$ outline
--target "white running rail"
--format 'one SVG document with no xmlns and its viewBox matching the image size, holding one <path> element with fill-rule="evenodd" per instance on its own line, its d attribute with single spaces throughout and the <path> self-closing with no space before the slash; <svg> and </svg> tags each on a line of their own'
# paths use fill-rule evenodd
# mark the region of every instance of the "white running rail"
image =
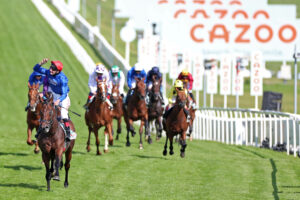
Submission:
<svg viewBox="0 0 300 200">
<path fill-rule="evenodd" d="M 288 156 L 292 151 L 295 157 L 299 152 L 300 140 L 299 131 L 300 133 L 300 115 L 270 111 L 260 111 L 248 109 L 236 109 L 214 108 L 200 108 L 196 113 L 194 124 L 193 138 L 195 139 L 216 141 L 228 144 L 245 145 L 255 146 L 257 147 L 261 146 L 264 139 L 269 137 L 269 148 L 271 148 L 279 143 L 282 144 L 285 142 Z"/>
</svg>

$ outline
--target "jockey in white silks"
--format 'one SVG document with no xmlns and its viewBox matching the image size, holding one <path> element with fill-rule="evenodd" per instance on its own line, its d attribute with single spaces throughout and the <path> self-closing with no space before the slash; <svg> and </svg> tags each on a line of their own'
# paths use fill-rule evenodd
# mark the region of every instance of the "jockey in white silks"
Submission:
<svg viewBox="0 0 300 200">
<path fill-rule="evenodd" d="M 107 70 L 103 64 L 101 63 L 96 63 L 96 65 L 95 69 L 89 76 L 89 80 L 88 84 L 90 91 L 88 97 L 87 102 L 84 106 L 85 109 L 89 109 L 88 108 L 90 104 L 93 100 L 97 92 L 97 78 L 98 80 L 99 81 L 105 81 L 105 83 L 107 87 L 107 94 L 106 103 L 109 105 L 110 109 L 113 109 L 113 106 L 109 99 L 110 97 L 111 86 L 111 84 L 109 80 L 109 74 Z"/>
<path fill-rule="evenodd" d="M 119 68 L 117 65 L 113 65 L 109 73 L 109 77 L 110 77 L 109 79 L 111 86 L 118 85 L 119 85 L 119 91 L 120 95 L 124 98 L 124 90 L 125 78 L 124 74 Z M 111 90 L 107 93 L 111 94 Z"/>
</svg>

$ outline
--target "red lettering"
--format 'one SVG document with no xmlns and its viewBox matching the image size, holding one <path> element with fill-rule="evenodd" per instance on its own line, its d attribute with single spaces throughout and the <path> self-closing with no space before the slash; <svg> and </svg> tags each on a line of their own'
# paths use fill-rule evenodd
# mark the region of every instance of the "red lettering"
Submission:
<svg viewBox="0 0 300 200">
<path fill-rule="evenodd" d="M 264 43 L 268 42 L 272 39 L 273 35 L 273 31 L 271 27 L 267 25 L 261 25 L 258 27 L 257 28 L 255 32 L 255 36 L 258 41 Z M 261 38 L 260 34 L 259 34 L 262 29 L 263 29 L 267 30 L 269 34 L 267 38 Z"/>
<path fill-rule="evenodd" d="M 196 24 L 198 25 L 193 26 L 190 32 L 190 35 L 192 39 L 196 42 L 199 42 L 200 43 L 204 41 L 202 38 L 196 38 L 195 33 L 196 29 L 203 28 L 204 28 L 204 25 L 200 24 Z"/>
<path fill-rule="evenodd" d="M 229 41 L 229 31 L 227 31 L 226 27 L 224 25 L 218 24 L 214 26 L 212 30 L 211 32 L 210 30 L 210 41 L 211 43 L 215 40 L 213 39 L 224 39 L 224 40 L 227 44 Z M 217 32 L 216 34 L 217 30 L 222 30 L 223 33 L 221 34 L 217 34 Z"/>
<path fill-rule="evenodd" d="M 242 29 L 239 35 L 236 37 L 235 42 L 238 43 L 250 43 L 250 39 L 247 39 L 243 38 L 243 37 L 248 30 L 250 29 L 250 25 L 248 24 L 239 24 L 235 25 L 236 28 L 240 28 Z"/>
<path fill-rule="evenodd" d="M 285 25 L 281 27 L 278 33 L 279 37 L 280 40 L 286 43 L 289 43 L 295 40 L 297 35 L 297 31 L 296 30 L 293 26 L 289 25 Z M 290 29 L 292 32 L 292 36 L 289 38 L 284 38 L 283 35 L 283 31 L 286 29 Z"/>
</svg>

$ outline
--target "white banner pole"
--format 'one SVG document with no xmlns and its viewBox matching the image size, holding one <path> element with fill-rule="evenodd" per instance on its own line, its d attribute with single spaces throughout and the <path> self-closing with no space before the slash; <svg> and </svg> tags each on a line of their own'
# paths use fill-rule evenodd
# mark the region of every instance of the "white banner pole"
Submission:
<svg viewBox="0 0 300 200">
<path fill-rule="evenodd" d="M 227 108 L 227 95 L 224 95 L 224 108 Z"/>
</svg>

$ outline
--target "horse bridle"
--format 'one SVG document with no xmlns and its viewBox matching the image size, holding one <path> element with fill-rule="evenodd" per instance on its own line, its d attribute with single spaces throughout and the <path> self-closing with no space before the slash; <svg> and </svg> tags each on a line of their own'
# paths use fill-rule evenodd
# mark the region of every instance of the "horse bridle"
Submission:
<svg viewBox="0 0 300 200">
<path fill-rule="evenodd" d="M 49 113 L 51 120 L 44 120 L 40 119 L 40 125 L 43 123 L 49 124 L 50 127 L 52 127 L 53 123 L 53 113 L 54 113 L 52 108 L 49 112 Z M 56 108 L 54 108 L 55 110 L 56 112 Z M 53 107 L 52 104 L 51 107 Z"/>
<path fill-rule="evenodd" d="M 100 92 L 96 92 L 99 93 L 98 96 L 100 98 L 101 102 L 103 102 L 107 99 L 106 98 L 105 88 L 102 89 L 105 91 Z M 97 84 L 101 84 L 101 87 L 104 87 L 104 83 L 99 83 Z M 100 95 L 101 94 L 103 95 Z"/>
<path fill-rule="evenodd" d="M 40 102 L 39 95 L 39 91 L 36 96 L 37 98 L 37 100 L 34 104 L 33 108 L 36 109 L 37 104 Z M 33 88 L 32 90 L 40 91 L 38 89 L 38 88 Z M 31 106 L 30 105 L 30 107 L 31 107 Z"/>
</svg>

